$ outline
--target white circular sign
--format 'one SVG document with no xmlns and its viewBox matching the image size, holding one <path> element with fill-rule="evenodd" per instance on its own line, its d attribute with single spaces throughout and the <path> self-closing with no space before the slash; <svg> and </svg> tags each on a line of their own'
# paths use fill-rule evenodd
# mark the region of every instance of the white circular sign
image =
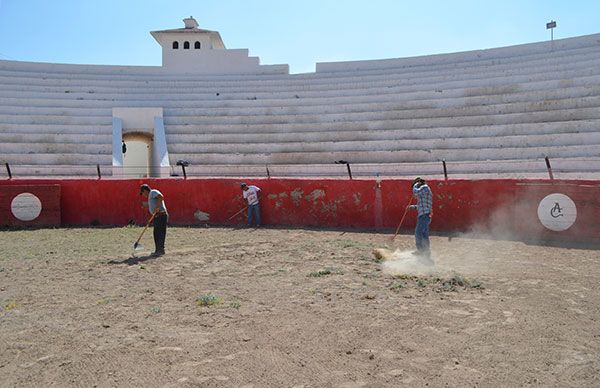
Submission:
<svg viewBox="0 0 600 388">
<path fill-rule="evenodd" d="M 22 193 L 13 198 L 11 205 L 11 210 L 13 215 L 18 219 L 22 221 L 31 221 L 37 218 L 40 214 L 42 209 L 42 205 L 40 199 L 33 194 L 29 193 Z"/>
<path fill-rule="evenodd" d="M 558 193 L 554 193 L 548 195 L 540 201 L 537 212 L 540 222 L 548 229 L 555 231 L 563 231 L 568 229 L 575 223 L 577 216 L 577 211 L 575 203 L 566 195 Z"/>
</svg>

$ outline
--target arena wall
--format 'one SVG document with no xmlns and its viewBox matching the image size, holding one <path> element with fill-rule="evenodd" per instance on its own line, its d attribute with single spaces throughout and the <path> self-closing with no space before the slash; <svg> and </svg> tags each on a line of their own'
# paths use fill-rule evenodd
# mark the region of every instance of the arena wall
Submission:
<svg viewBox="0 0 600 388">
<path fill-rule="evenodd" d="M 600 183 L 596 181 L 567 181 L 494 179 L 490 180 L 431 180 L 429 184 L 434 194 L 434 211 L 431 230 L 443 232 L 479 232 L 492 233 L 498 237 L 537 240 L 591 242 L 600 242 Z M 245 213 L 228 219 L 245 206 L 241 196 L 240 179 L 170 179 L 147 180 L 17 179 L 0 181 L 0 225 L 13 225 L 10 203 L 18 193 L 30 192 L 40 197 L 43 209 L 38 220 L 31 221 L 30 225 L 44 224 L 46 212 L 57 208 L 46 204 L 39 188 L 49 185 L 60 186 L 60 224 L 64 226 L 109 225 L 124 226 L 133 221 L 142 225 L 149 216 L 142 207 L 138 190 L 140 183 L 147 183 L 164 194 L 170 215 L 170 223 L 174 225 L 245 224 Z M 262 188 L 261 213 L 264 225 L 275 225 L 388 229 L 396 227 L 410 198 L 410 180 L 268 179 L 253 179 L 244 181 Z M 402 229 L 412 229 L 415 224 L 415 214 L 409 214 Z M 543 218 L 557 226 L 552 230 L 542 224 Z M 543 207 L 542 200 L 549 202 Z M 26 221 L 17 225 L 28 225 Z"/>
</svg>

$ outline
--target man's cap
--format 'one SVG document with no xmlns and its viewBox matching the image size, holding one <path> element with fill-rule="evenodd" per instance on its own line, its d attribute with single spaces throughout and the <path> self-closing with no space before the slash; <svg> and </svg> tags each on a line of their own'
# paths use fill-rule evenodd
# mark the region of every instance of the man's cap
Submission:
<svg viewBox="0 0 600 388">
<path fill-rule="evenodd" d="M 147 190 L 147 191 L 151 191 L 150 186 L 147 184 L 142 184 L 140 187 L 140 193 L 142 193 Z"/>
<path fill-rule="evenodd" d="M 421 177 L 417 177 L 413 180 L 413 184 L 419 182 L 423 180 Z"/>
<path fill-rule="evenodd" d="M 241 183 L 240 186 L 242 188 L 246 187 L 248 185 L 245 183 Z"/>
</svg>

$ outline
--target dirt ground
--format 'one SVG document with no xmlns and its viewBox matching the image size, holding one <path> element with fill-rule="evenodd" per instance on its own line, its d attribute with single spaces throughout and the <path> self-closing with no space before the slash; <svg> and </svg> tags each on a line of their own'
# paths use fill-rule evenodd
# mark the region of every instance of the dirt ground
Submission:
<svg viewBox="0 0 600 388">
<path fill-rule="evenodd" d="M 392 245 L 387 234 L 290 229 L 172 228 L 168 229 L 166 256 L 130 258 L 140 227 L 102 229 L 58 229 L 0 232 L 0 386 L 13 386 L 320 387 L 472 386 L 600 386 L 600 251 L 539 246 L 464 236 L 451 239 L 439 236 L 431 238 L 436 267 L 424 267 L 424 275 L 402 274 L 402 262 L 413 245 L 413 237 L 401 234 Z M 397 261 L 381 263 L 373 258 L 372 249 L 399 248 Z M 152 248 L 150 233 L 141 240 L 147 248 Z"/>
</svg>

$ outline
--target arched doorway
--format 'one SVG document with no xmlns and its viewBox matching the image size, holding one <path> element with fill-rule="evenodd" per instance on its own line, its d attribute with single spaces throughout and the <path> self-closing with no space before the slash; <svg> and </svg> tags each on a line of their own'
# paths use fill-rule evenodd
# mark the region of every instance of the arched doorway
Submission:
<svg viewBox="0 0 600 388">
<path fill-rule="evenodd" d="M 134 178 L 144 178 L 153 176 L 152 161 L 152 148 L 153 140 L 150 135 L 141 133 L 128 133 L 123 135 L 123 142 L 126 148 L 126 152 L 123 155 L 123 176 Z"/>
</svg>

